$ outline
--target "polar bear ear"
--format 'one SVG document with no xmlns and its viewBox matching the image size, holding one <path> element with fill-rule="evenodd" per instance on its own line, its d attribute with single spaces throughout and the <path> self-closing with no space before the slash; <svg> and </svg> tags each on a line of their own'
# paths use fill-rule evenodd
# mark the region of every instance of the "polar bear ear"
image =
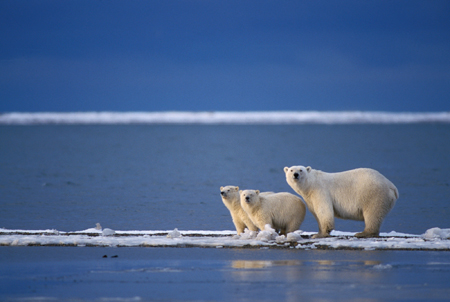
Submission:
<svg viewBox="0 0 450 302">
<path fill-rule="evenodd" d="M 255 191 L 258 196 L 260 192 L 259 190 L 258 190 Z"/>
<path fill-rule="evenodd" d="M 221 192 L 223 190 L 223 186 L 221 186 L 220 188 Z"/>
<path fill-rule="evenodd" d="M 239 191 L 239 187 L 237 185 L 235 188 L 236 191 Z"/>
<path fill-rule="evenodd" d="M 312 168 L 309 166 L 306 168 L 307 172 L 310 172 Z"/>
<path fill-rule="evenodd" d="M 286 174 L 289 169 L 288 167 L 284 167 L 284 171 Z"/>
</svg>

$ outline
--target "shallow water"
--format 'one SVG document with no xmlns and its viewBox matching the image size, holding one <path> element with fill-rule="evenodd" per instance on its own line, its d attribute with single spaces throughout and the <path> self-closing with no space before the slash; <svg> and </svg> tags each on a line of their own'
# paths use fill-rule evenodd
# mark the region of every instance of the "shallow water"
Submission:
<svg viewBox="0 0 450 302">
<path fill-rule="evenodd" d="M 183 229 L 190 230 L 230 230 L 234 228 L 227 210 L 221 202 L 219 187 L 225 185 L 237 185 L 244 189 L 258 189 L 262 191 L 294 191 L 286 184 L 283 167 L 300 164 L 330 172 L 335 172 L 360 167 L 370 167 L 378 170 L 396 185 L 401 197 L 386 219 L 381 230 L 420 234 L 432 227 L 449 227 L 450 173 L 450 124 L 414 124 L 409 125 L 284 125 L 280 126 L 244 125 L 148 125 L 72 126 L 56 125 L 34 126 L 0 126 L 0 227 L 11 229 L 56 229 L 64 231 L 81 230 L 92 227 L 99 221 L 103 227 L 125 230 Z M 363 222 L 336 220 L 336 230 L 357 232 L 363 228 Z M 317 231 L 317 223 L 309 213 L 300 229 L 308 231 Z"/>
<path fill-rule="evenodd" d="M 1 247 L 0 252 L 0 299 L 19 299 L 31 296 L 45 298 L 94 300 L 103 298 L 135 300 L 240 301 L 289 301 L 310 300 L 333 301 L 355 301 L 418 300 L 426 301 L 447 299 L 450 294 L 450 264 L 447 252 L 358 251 L 308 251 L 280 250 L 180 248 L 125 248 Z"/>
</svg>

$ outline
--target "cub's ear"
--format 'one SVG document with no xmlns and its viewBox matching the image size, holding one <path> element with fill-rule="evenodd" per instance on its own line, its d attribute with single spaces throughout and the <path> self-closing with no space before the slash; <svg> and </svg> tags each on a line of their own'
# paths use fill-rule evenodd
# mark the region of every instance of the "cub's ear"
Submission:
<svg viewBox="0 0 450 302">
<path fill-rule="evenodd" d="M 288 167 L 284 167 L 284 171 L 286 174 L 289 169 Z"/>
<path fill-rule="evenodd" d="M 221 185 L 220 190 L 223 190 L 223 186 L 222 187 Z"/>
<path fill-rule="evenodd" d="M 258 190 L 256 190 L 256 194 L 259 195 L 260 191 Z"/>
<path fill-rule="evenodd" d="M 306 168 L 307 172 L 310 172 L 312 168 L 309 166 Z"/>
<path fill-rule="evenodd" d="M 239 190 L 239 194 L 243 193 L 242 192 L 242 190 Z"/>
<path fill-rule="evenodd" d="M 239 187 L 237 185 L 235 188 L 235 191 L 239 191 Z"/>
</svg>

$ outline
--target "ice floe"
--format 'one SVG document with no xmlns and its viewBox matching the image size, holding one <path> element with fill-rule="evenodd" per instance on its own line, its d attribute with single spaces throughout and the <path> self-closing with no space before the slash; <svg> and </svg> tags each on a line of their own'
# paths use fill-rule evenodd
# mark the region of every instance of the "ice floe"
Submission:
<svg viewBox="0 0 450 302">
<path fill-rule="evenodd" d="M 355 232 L 332 231 L 330 238 L 310 239 L 314 232 L 299 231 L 279 236 L 268 224 L 263 231 L 255 232 L 246 230 L 242 235 L 236 235 L 235 231 L 212 231 L 180 230 L 176 229 L 172 230 L 122 231 L 117 230 L 92 228 L 80 231 L 66 232 L 55 230 L 15 230 L 0 228 L 0 246 L 88 246 L 111 247 L 203 247 L 226 248 L 279 248 L 302 249 L 346 249 L 369 250 L 450 250 L 450 229 L 431 228 L 421 235 L 406 234 L 397 232 L 381 233 L 379 238 L 358 238 L 354 237 Z"/>
</svg>

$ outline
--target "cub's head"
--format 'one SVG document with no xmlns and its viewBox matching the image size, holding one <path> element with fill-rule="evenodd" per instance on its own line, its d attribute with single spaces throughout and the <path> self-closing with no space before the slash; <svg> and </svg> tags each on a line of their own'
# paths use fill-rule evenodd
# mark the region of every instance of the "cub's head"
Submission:
<svg viewBox="0 0 450 302">
<path fill-rule="evenodd" d="M 259 203 L 259 195 L 260 191 L 258 190 L 245 190 L 240 192 L 240 198 L 241 204 L 245 204 L 249 206 L 254 206 L 258 201 Z"/>
<path fill-rule="evenodd" d="M 223 187 L 220 187 L 220 192 L 222 199 L 231 200 L 235 200 L 233 199 L 239 200 L 239 187 L 237 186 L 227 186 Z"/>
<path fill-rule="evenodd" d="M 285 166 L 284 170 L 286 177 L 286 179 L 289 185 L 297 184 L 303 182 L 309 172 L 312 170 L 311 167 L 297 166 L 293 166 L 289 168 Z"/>
</svg>

